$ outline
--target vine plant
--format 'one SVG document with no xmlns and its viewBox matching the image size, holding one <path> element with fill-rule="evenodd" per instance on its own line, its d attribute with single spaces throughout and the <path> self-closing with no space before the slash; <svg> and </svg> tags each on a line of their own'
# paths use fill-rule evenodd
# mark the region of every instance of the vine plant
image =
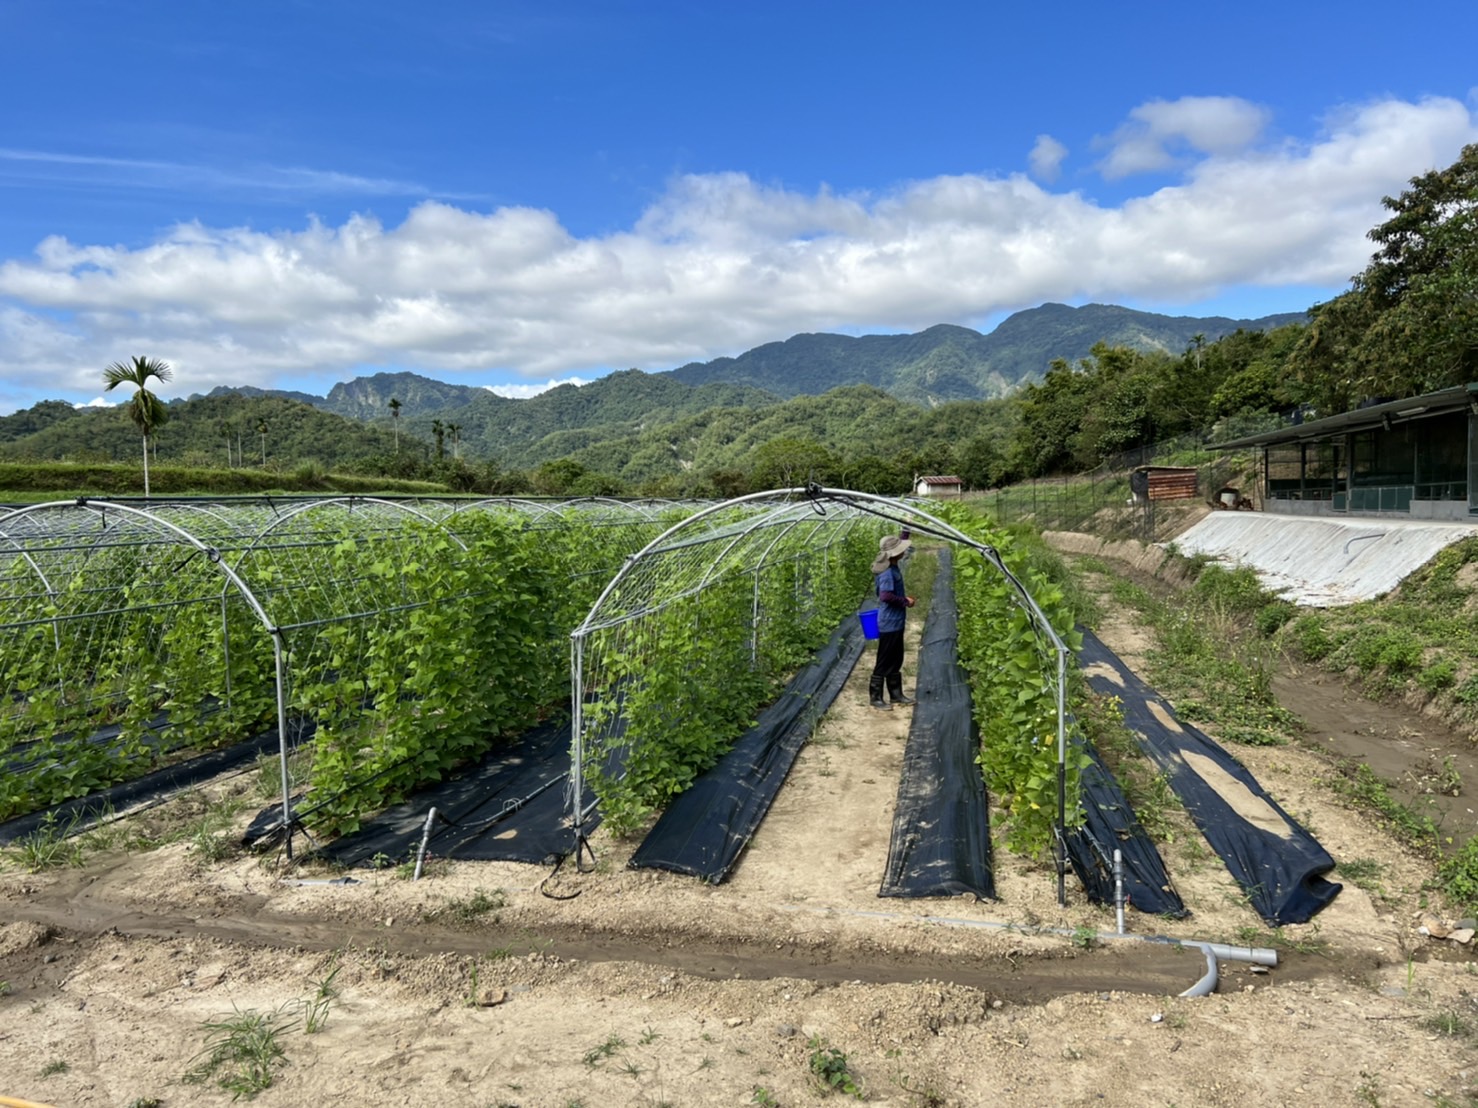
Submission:
<svg viewBox="0 0 1478 1108">
<path fill-rule="evenodd" d="M 978 760 L 988 785 L 1007 811 L 1006 846 L 1021 853 L 1038 854 L 1052 846 L 1057 809 L 1057 724 L 1056 655 L 1048 640 L 1038 630 L 1012 584 L 981 557 L 973 554 L 956 559 L 960 658 L 971 679 L 973 705 L 982 738 Z M 1022 582 L 1061 639 L 1074 651 L 1082 644 L 1062 589 L 1030 564 L 1009 533 L 991 527 L 961 505 L 943 505 L 936 512 L 962 533 L 995 548 L 1008 568 Z M 1067 823 L 1070 828 L 1081 821 L 1078 776 L 1088 760 L 1077 742 L 1069 742 L 1066 764 Z"/>
</svg>

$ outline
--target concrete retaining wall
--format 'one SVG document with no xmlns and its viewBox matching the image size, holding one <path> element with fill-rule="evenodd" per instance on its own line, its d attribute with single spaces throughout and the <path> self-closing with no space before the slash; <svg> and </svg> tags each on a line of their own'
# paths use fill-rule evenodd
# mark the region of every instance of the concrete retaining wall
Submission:
<svg viewBox="0 0 1478 1108">
<path fill-rule="evenodd" d="M 1281 515 L 1261 512 L 1213 512 L 1175 539 L 1176 547 L 1186 555 L 1202 554 L 1253 568 L 1265 585 L 1299 604 L 1321 607 L 1339 606 L 1383 595 L 1449 544 L 1478 533 L 1478 524 L 1382 518 L 1346 519 Z"/>
</svg>

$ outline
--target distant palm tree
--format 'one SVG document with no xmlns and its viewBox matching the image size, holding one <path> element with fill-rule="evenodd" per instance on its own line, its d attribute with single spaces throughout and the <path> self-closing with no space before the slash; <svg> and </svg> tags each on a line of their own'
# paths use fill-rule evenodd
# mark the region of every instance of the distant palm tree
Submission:
<svg viewBox="0 0 1478 1108">
<path fill-rule="evenodd" d="M 265 468 L 267 460 L 266 445 L 266 438 L 268 431 L 268 426 L 265 418 L 260 418 L 257 423 L 256 430 L 261 437 L 262 451 L 262 463 Z"/>
<path fill-rule="evenodd" d="M 444 459 L 444 440 L 446 429 L 441 420 L 433 420 L 431 426 L 436 445 L 436 455 L 438 460 Z"/>
<path fill-rule="evenodd" d="M 1202 352 L 1206 342 L 1206 337 L 1204 333 L 1199 332 L 1193 335 L 1191 342 L 1191 346 L 1194 351 L 1196 364 L 1198 372 L 1201 370 Z"/>
<path fill-rule="evenodd" d="M 459 446 L 461 425 L 453 423 L 447 423 L 446 428 L 452 439 L 454 460 L 459 458 Z"/>
<path fill-rule="evenodd" d="M 402 404 L 397 398 L 392 397 L 388 402 L 388 406 L 392 415 L 394 431 L 395 452 L 398 454 L 398 423 L 400 411 Z"/>
<path fill-rule="evenodd" d="M 129 362 L 119 362 L 109 365 L 104 371 L 105 391 L 109 391 L 121 384 L 131 384 L 135 387 L 134 397 L 125 405 L 128 415 L 140 430 L 143 438 L 144 475 L 144 491 L 146 499 L 150 494 L 149 477 L 149 437 L 152 431 L 167 421 L 169 414 L 168 407 L 146 387 L 150 378 L 155 378 L 162 383 L 172 379 L 172 369 L 169 364 L 160 360 L 136 356 Z"/>
</svg>

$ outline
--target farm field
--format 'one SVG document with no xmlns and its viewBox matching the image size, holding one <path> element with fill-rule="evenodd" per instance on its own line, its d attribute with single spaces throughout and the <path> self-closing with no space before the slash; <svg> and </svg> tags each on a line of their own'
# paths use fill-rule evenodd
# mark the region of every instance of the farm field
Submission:
<svg viewBox="0 0 1478 1108">
<path fill-rule="evenodd" d="M 320 1098 L 398 1105 L 813 1104 L 825 1100 L 815 1068 L 879 1103 L 908 1104 L 1454 1104 L 1470 1104 L 1478 1018 L 1471 947 L 1418 934 L 1425 910 L 1442 915 L 1426 885 L 1434 868 L 1345 801 L 1316 734 L 1290 745 L 1233 748 L 1258 778 L 1347 868 L 1344 891 L 1313 923 L 1270 933 L 1182 815 L 1170 812 L 1166 863 L 1193 916 L 1176 922 L 1130 914 L 1130 931 L 1277 947 L 1281 965 L 1266 975 L 1226 962 L 1217 994 L 1199 1001 L 1174 997 L 1203 973 L 1201 957 L 1167 947 L 1092 938 L 1113 928 L 1113 911 L 1090 906 L 1072 883 L 1068 909 L 1057 907 L 1053 869 L 995 848 L 998 902 L 878 900 L 909 715 L 867 710 L 865 658 L 809 745 L 730 882 L 716 887 L 623 865 L 636 843 L 596 832 L 594 873 L 503 863 L 437 863 L 419 884 L 393 871 L 354 871 L 355 885 L 326 884 L 340 875 L 237 854 L 227 844 L 259 802 L 244 776 L 112 827 L 77 866 L 32 873 L 11 853 L 0 879 L 0 1094 L 54 1104 L 225 1104 L 232 1096 L 209 1080 L 187 1083 L 215 1026 L 250 1013 L 277 1018 L 282 1064 L 256 1103 L 294 1105 Z M 1131 609 L 1112 605 L 1096 631 L 1132 667 L 1142 662 L 1149 637 Z M 168 838 L 172 826 L 179 840 L 148 852 L 127 849 L 129 834 Z M 1432 724 L 1413 714 L 1402 724 L 1415 736 Z M 1110 589 L 1102 574 L 1087 574 L 1091 589 Z"/>
</svg>

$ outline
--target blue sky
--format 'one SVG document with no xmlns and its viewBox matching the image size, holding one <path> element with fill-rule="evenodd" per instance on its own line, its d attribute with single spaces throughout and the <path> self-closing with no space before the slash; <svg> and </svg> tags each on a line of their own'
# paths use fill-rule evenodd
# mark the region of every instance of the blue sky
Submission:
<svg viewBox="0 0 1478 1108">
<path fill-rule="evenodd" d="M 48 398 L 94 399 L 103 365 L 139 353 L 175 365 L 171 396 L 237 383 L 325 391 L 335 381 L 387 368 L 517 392 L 633 366 L 655 371 L 811 331 L 912 331 L 945 321 L 987 330 L 1010 312 L 1049 301 L 1120 303 L 1173 314 L 1249 316 L 1302 309 L 1341 290 L 1366 261 L 1382 198 L 1478 139 L 1478 5 L 1437 0 L 1410 18 L 1376 4 L 1086 4 L 874 3 L 510 2 L 0 0 L 0 412 Z"/>
</svg>

